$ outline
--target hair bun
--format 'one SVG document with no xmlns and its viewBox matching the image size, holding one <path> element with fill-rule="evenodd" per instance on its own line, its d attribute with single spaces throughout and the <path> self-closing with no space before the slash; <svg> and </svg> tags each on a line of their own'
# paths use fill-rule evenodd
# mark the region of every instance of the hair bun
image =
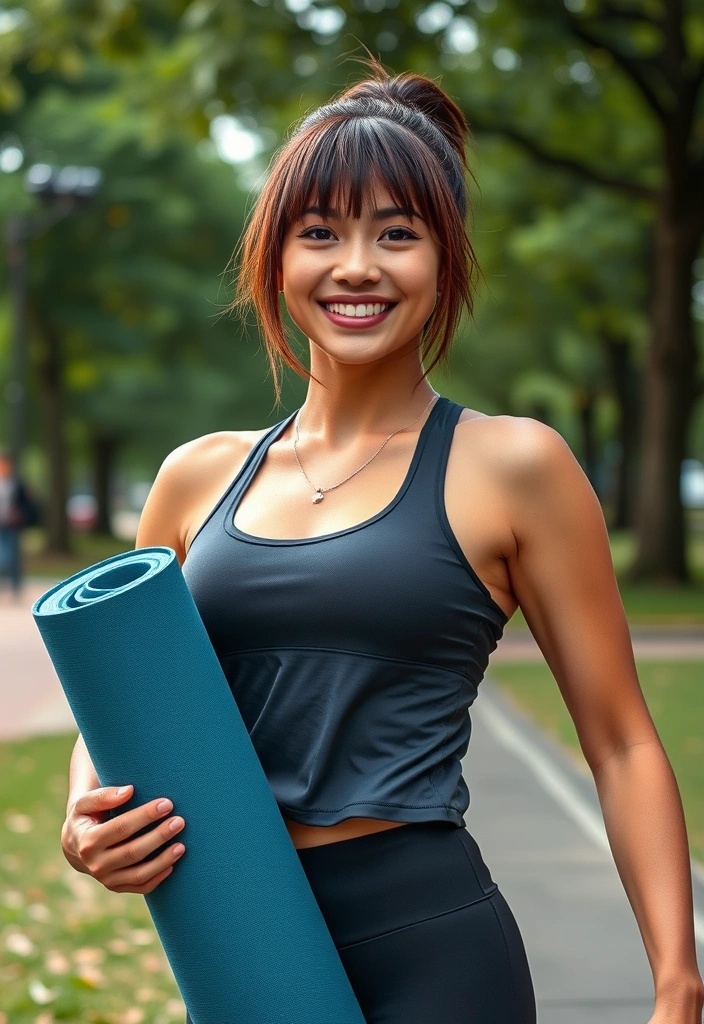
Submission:
<svg viewBox="0 0 704 1024">
<path fill-rule="evenodd" d="M 379 62 L 373 58 L 360 61 L 371 69 L 372 76 L 350 87 L 339 96 L 339 100 L 368 98 L 390 103 L 397 103 L 420 111 L 428 117 L 445 136 L 457 154 L 462 164 L 466 167 L 465 147 L 470 135 L 468 123 L 459 106 L 430 78 L 416 73 L 406 72 L 391 77 Z"/>
</svg>

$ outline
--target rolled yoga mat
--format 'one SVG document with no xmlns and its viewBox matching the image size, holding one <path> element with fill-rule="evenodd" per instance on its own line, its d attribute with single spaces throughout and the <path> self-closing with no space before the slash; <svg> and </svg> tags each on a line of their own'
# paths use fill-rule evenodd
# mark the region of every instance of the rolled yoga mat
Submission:
<svg viewBox="0 0 704 1024">
<path fill-rule="evenodd" d="M 49 589 L 33 605 L 31 610 L 103 787 L 133 783 L 133 798 L 110 813 L 112 817 L 162 795 L 170 798 L 186 824 L 181 833 L 157 848 L 148 860 L 182 837 L 186 850 L 169 876 L 144 898 L 194 1024 L 365 1024 L 363 1015 L 173 550 L 169 547 L 145 547 L 106 558 Z"/>
</svg>

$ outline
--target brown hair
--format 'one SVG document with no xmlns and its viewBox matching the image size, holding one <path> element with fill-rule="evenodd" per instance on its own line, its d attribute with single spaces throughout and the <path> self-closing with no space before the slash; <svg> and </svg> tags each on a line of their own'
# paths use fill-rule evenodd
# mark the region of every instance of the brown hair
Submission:
<svg viewBox="0 0 704 1024">
<path fill-rule="evenodd" d="M 465 226 L 468 207 L 465 146 L 470 132 L 462 111 L 430 78 L 408 72 L 391 77 L 377 60 L 363 60 L 372 76 L 348 88 L 331 101 L 304 117 L 273 156 L 268 177 L 257 199 L 232 261 L 238 261 L 235 298 L 228 310 L 252 306 L 261 327 L 273 377 L 277 403 L 280 399 L 279 369 L 282 361 L 308 380 L 312 375 L 296 358 L 287 339 L 279 304 L 277 278 L 285 234 L 314 197 L 325 215 L 345 195 L 347 216 L 359 217 L 366 199 L 370 178 L 382 181 L 395 201 L 406 210 L 416 209 L 429 225 L 440 246 L 443 287 L 423 333 L 423 362 L 435 346 L 434 355 L 423 376 L 447 356 L 464 305 L 471 315 L 473 304 L 473 282 L 478 266 Z"/>
</svg>

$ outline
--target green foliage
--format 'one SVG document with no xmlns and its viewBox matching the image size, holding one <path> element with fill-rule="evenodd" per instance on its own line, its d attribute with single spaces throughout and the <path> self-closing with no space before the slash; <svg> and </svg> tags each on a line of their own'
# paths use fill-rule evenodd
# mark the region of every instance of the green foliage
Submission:
<svg viewBox="0 0 704 1024">
<path fill-rule="evenodd" d="M 594 0 L 568 8 L 556 0 L 456 0 L 426 3 L 391 0 L 343 0 L 333 5 L 301 0 L 239 0 L 224 5 L 201 0 L 75 4 L 34 0 L 6 16 L 0 94 L 6 129 L 23 140 L 28 160 L 95 162 L 106 174 L 100 197 L 78 216 L 62 222 L 32 245 L 32 281 L 43 314 L 53 316 L 67 336 L 70 413 L 77 421 L 76 438 L 91 425 L 109 426 L 129 440 L 140 436 L 159 453 L 194 434 L 225 427 L 262 425 L 277 419 L 266 364 L 254 330 L 219 314 L 232 294 L 223 271 L 240 231 L 254 182 L 292 122 L 364 72 L 352 59 L 367 47 L 395 70 L 413 69 L 436 77 L 464 108 L 474 132 L 473 164 L 478 180 L 473 236 L 484 272 L 473 323 L 464 323 L 446 374 L 447 391 L 487 411 L 531 414 L 539 407 L 578 447 L 577 412 L 584 387 L 607 396 L 612 388 L 601 349 L 606 335 L 627 340 L 640 363 L 646 342 L 651 191 L 660 185 L 663 172 L 659 122 L 648 99 L 649 90 L 665 108 L 671 101 L 667 83 L 654 70 L 642 88 L 614 54 L 618 48 L 639 58 L 661 46 L 660 2 L 640 0 L 633 17 L 606 17 Z M 239 174 L 216 158 L 207 132 L 213 118 L 230 112 L 259 134 L 263 149 Z M 693 4 L 684 27 L 690 62 L 701 57 L 704 14 Z M 0 211 L 25 198 L 15 175 L 0 175 Z M 300 401 L 306 386 L 288 373 L 283 406 Z M 704 434 L 697 428 L 691 453 L 704 456 Z"/>
</svg>

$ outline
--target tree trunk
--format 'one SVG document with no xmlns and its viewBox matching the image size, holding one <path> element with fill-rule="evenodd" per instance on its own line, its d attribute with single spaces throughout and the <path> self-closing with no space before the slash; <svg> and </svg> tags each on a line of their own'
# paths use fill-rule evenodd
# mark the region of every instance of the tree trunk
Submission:
<svg viewBox="0 0 704 1024">
<path fill-rule="evenodd" d="M 91 437 L 91 443 L 93 466 L 93 480 L 94 492 L 97 503 L 97 516 L 92 532 L 112 536 L 110 517 L 111 505 L 111 486 L 116 456 L 120 442 L 119 436 L 97 432 Z"/>
<path fill-rule="evenodd" d="M 675 583 L 691 583 L 686 554 L 685 518 L 680 496 L 681 463 L 686 453 L 687 434 L 695 399 L 697 356 L 691 311 L 692 267 L 701 239 L 701 200 L 684 187 L 664 194 L 659 204 L 654 233 L 652 332 L 647 358 L 643 392 L 643 412 L 641 430 L 641 466 L 636 526 L 638 548 L 635 561 L 628 574 L 630 580 Z"/>
<path fill-rule="evenodd" d="M 60 333 L 50 322 L 37 315 L 36 309 L 32 309 L 33 319 L 36 327 L 38 356 L 36 366 L 46 439 L 46 451 L 48 459 L 49 492 L 46 513 L 46 528 L 45 553 L 72 554 L 66 509 L 68 489 L 67 455 L 64 431 L 64 414 L 62 348 Z"/>
<path fill-rule="evenodd" d="M 580 427 L 583 469 L 596 493 L 599 490 L 595 441 L 594 436 L 594 413 L 595 405 L 594 396 L 591 390 L 585 390 L 579 393 L 578 402 L 578 415 Z"/>
<path fill-rule="evenodd" d="M 639 387 L 636 368 L 631 360 L 630 345 L 625 339 L 605 336 L 604 340 L 611 371 L 612 386 L 618 407 L 617 439 L 621 450 L 621 460 L 616 471 L 612 519 L 610 529 L 624 529 L 632 527 L 636 504 L 635 473 L 640 405 L 637 398 Z"/>
</svg>

